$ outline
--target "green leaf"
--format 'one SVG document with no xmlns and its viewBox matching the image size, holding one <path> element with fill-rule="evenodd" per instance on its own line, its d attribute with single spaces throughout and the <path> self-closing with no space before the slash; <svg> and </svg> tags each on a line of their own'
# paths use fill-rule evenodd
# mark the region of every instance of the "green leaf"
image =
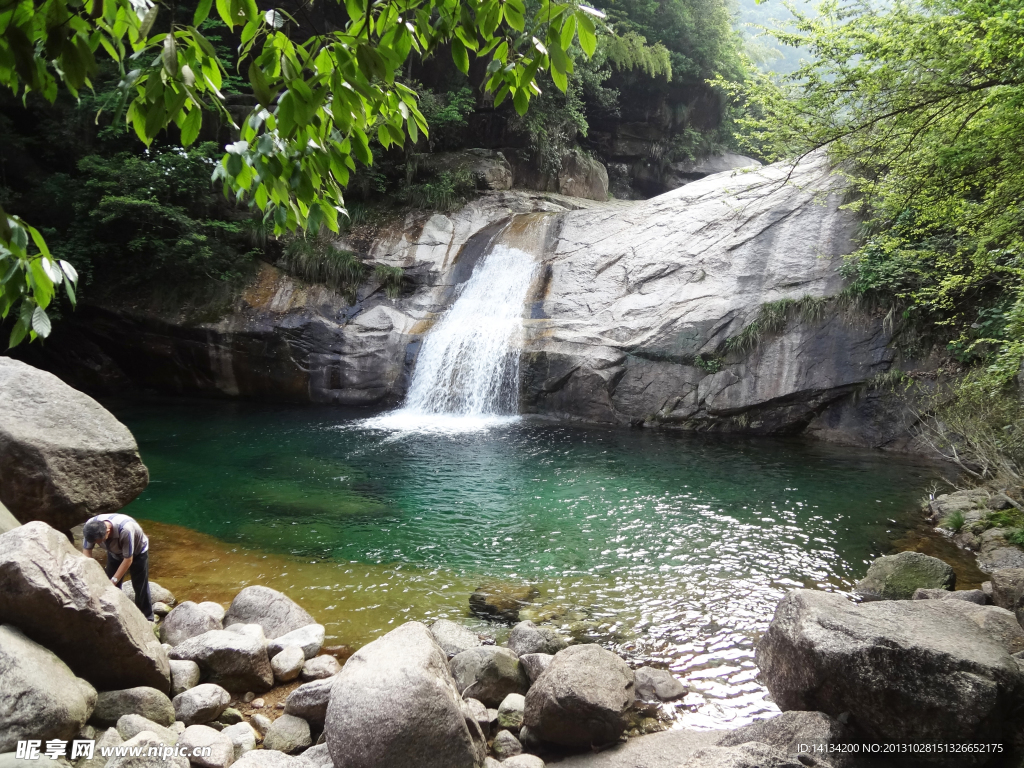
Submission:
<svg viewBox="0 0 1024 768">
<path fill-rule="evenodd" d="M 187 147 L 194 143 L 198 136 L 202 122 L 201 109 L 197 106 L 185 115 L 184 121 L 181 127 L 181 140 L 183 145 Z"/>
<path fill-rule="evenodd" d="M 214 0 L 200 0 L 199 4 L 194 14 L 193 21 L 193 27 L 199 27 L 208 17 Z"/>
<path fill-rule="evenodd" d="M 563 23 L 560 35 L 560 42 L 563 49 L 568 50 L 573 41 L 576 31 L 576 20 L 574 15 L 570 14 L 566 14 Z"/>
<path fill-rule="evenodd" d="M 32 317 L 32 328 L 40 337 L 44 338 L 48 337 L 51 331 L 51 322 L 45 310 L 41 307 L 37 306 L 34 311 Z"/>
<path fill-rule="evenodd" d="M 13 348 L 19 345 L 24 339 L 28 332 L 28 326 L 19 319 L 12 329 L 9 340 L 9 348 Z"/>
<path fill-rule="evenodd" d="M 550 68 L 550 75 L 554 83 L 559 90 L 564 93 L 567 91 L 568 83 L 567 76 L 561 71 L 554 67 Z M 524 87 L 529 84 L 523 83 Z"/>
<path fill-rule="evenodd" d="M 177 48 L 175 38 L 173 32 L 168 32 L 164 39 L 162 57 L 163 65 L 168 74 L 172 77 L 176 76 L 178 71 Z"/>
<path fill-rule="evenodd" d="M 454 38 L 451 43 L 452 58 L 457 68 L 464 74 L 468 74 L 469 68 L 469 61 L 467 49 L 459 38 Z"/>
<path fill-rule="evenodd" d="M 254 61 L 250 63 L 248 71 L 248 78 L 254 93 L 261 105 L 267 109 L 271 108 L 273 101 L 276 96 L 277 91 L 270 89 L 268 82 L 262 69 Z"/>
<path fill-rule="evenodd" d="M 159 9 L 159 5 L 153 5 L 146 13 L 141 22 L 139 29 L 139 36 L 140 40 L 146 40 L 157 18 Z M 208 5 L 210 0 L 206 0 Z"/>
<path fill-rule="evenodd" d="M 593 56 L 597 46 L 596 29 L 591 17 L 582 11 L 576 14 L 578 36 L 581 47 L 588 57 Z"/>
<path fill-rule="evenodd" d="M 523 86 L 516 89 L 516 90 L 513 96 L 513 101 L 516 112 L 521 116 L 525 115 L 528 109 L 529 102 L 528 87 Z"/>
</svg>

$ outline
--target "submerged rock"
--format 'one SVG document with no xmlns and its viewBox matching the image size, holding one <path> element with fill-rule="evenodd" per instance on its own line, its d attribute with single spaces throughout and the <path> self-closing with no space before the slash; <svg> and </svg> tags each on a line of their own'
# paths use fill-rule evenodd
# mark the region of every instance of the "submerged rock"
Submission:
<svg viewBox="0 0 1024 768">
<path fill-rule="evenodd" d="M 483 646 L 465 651 L 450 659 L 450 668 L 457 687 L 463 696 L 476 698 L 489 707 L 498 707 L 509 693 L 525 694 L 529 686 L 526 676 L 515 653 L 506 648 L 494 646 Z"/>
<path fill-rule="evenodd" d="M 148 686 L 165 691 L 169 689 L 170 674 L 168 657 L 155 636 L 151 625 L 121 590 L 111 584 L 98 562 L 81 556 L 64 535 L 42 522 L 31 522 L 0 536 L 0 623 L 14 624 L 29 637 L 54 652 L 78 675 L 98 687 L 113 689 Z M 97 665 L 97 659 L 116 659 L 117 663 Z"/>
<path fill-rule="evenodd" d="M 148 472 L 140 458 L 136 442 L 127 428 L 92 398 L 68 386 L 56 376 L 4 356 L 0 360 L 0 388 L 5 404 L 0 410 L 0 501 L 23 523 L 38 519 L 65 533 L 93 515 L 118 511 L 143 491 L 148 483 Z"/>
<path fill-rule="evenodd" d="M 493 619 L 513 623 L 519 621 L 519 610 L 535 598 L 540 592 L 533 586 L 519 586 L 503 584 L 487 584 L 480 587 L 472 593 L 469 599 L 469 606 L 471 611 L 482 618 Z"/>
<path fill-rule="evenodd" d="M 555 655 L 554 659 L 526 694 L 524 724 L 543 741 L 567 747 L 578 748 L 606 745 L 616 741 L 627 726 L 626 714 L 635 702 L 634 673 L 619 656 L 595 645 L 582 645 L 568 648 Z"/>
<path fill-rule="evenodd" d="M 230 690 L 265 692 L 273 686 L 274 675 L 265 647 L 253 638 L 238 633 L 222 630 L 215 630 L 189 639 L 174 647 L 170 654 L 171 658 L 196 662 L 210 681 Z"/>
<path fill-rule="evenodd" d="M 895 555 L 879 557 L 870 565 L 866 577 L 855 585 L 856 592 L 870 599 L 895 600 L 910 600 L 917 589 L 938 589 L 953 590 L 956 582 L 956 575 L 951 566 L 939 559 L 917 552 L 902 552 Z"/>
<path fill-rule="evenodd" d="M 477 724 L 464 712 L 462 699 L 450 676 L 446 656 L 423 623 L 409 622 L 366 645 L 351 657 L 335 680 L 326 719 L 325 736 L 335 768 L 378 768 L 382 766 L 416 766 L 420 768 L 475 768 L 483 761 L 485 745 Z"/>
<path fill-rule="evenodd" d="M 975 611 L 998 610 L 956 601 L 882 601 L 856 606 L 840 595 L 797 589 L 781 600 L 772 622 L 757 649 L 756 660 L 763 679 L 777 705 L 784 710 L 820 711 L 838 719 L 842 714 L 867 739 L 881 742 L 924 743 L 991 743 L 1014 740 L 1022 727 L 1010 713 L 1024 702 L 1024 682 L 1017 664 L 1004 647 L 968 616 Z M 954 766 L 980 764 L 986 755 L 952 754 L 935 757 L 935 764 Z"/>
<path fill-rule="evenodd" d="M 18 741 L 29 739 L 70 739 L 81 729 L 92 713 L 97 697 L 96 691 L 89 683 L 79 678 L 53 653 L 29 639 L 16 628 L 3 624 L 0 628 L 0 753 L 14 751 Z"/>
</svg>

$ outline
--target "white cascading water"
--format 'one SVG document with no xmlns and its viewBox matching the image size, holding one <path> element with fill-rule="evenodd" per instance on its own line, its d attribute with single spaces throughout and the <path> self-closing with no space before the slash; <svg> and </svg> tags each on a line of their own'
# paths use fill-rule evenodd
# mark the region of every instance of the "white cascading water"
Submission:
<svg viewBox="0 0 1024 768">
<path fill-rule="evenodd" d="M 546 216 L 531 214 L 516 217 L 498 236 L 464 285 L 458 298 L 427 334 L 418 355 L 406 401 L 401 409 L 371 421 L 373 425 L 395 429 L 477 429 L 512 420 L 518 415 L 519 388 L 519 361 L 522 348 L 524 305 L 538 265 L 536 251 L 543 243 Z"/>
</svg>

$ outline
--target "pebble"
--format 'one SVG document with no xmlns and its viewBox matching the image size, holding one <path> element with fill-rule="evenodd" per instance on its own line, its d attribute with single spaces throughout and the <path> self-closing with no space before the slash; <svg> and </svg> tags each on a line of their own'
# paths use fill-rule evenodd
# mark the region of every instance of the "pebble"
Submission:
<svg viewBox="0 0 1024 768">
<path fill-rule="evenodd" d="M 250 691 L 245 694 L 242 699 L 244 703 L 249 703 L 253 702 L 256 697 L 255 693 Z"/>
<path fill-rule="evenodd" d="M 265 707 L 265 700 L 261 698 L 258 698 L 251 701 L 251 707 L 255 709 L 259 709 Z"/>
</svg>

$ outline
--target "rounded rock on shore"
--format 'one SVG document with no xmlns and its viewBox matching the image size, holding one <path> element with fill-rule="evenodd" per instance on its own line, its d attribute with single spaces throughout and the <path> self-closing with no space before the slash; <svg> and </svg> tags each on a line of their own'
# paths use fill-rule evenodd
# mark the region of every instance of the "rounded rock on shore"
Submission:
<svg viewBox="0 0 1024 768">
<path fill-rule="evenodd" d="M 188 725 L 209 723 L 221 715 L 231 701 L 231 696 L 225 689 L 216 684 L 206 683 L 192 688 L 176 696 L 172 701 L 175 711 L 176 719 Z"/>
<path fill-rule="evenodd" d="M 268 641 L 272 640 L 302 627 L 316 623 L 312 616 L 281 592 L 264 586 L 255 585 L 242 589 L 231 603 L 223 622 L 225 627 L 235 624 L 260 624 Z"/>
<path fill-rule="evenodd" d="M 856 584 L 855 591 L 867 600 L 911 600 L 917 588 L 954 590 L 956 582 L 956 576 L 952 567 L 940 559 L 916 552 L 902 552 L 895 555 L 879 557 L 870 566 L 864 579 Z"/>
<path fill-rule="evenodd" d="M 164 619 L 160 627 L 160 638 L 162 642 L 176 646 L 193 637 L 199 636 L 210 631 L 222 629 L 221 623 L 193 601 L 185 601 L 174 607 Z"/>
<path fill-rule="evenodd" d="M 483 642 L 478 635 L 467 628 L 455 622 L 443 618 L 432 623 L 429 628 L 436 641 L 446 653 L 450 659 L 459 653 L 469 649 L 482 646 Z"/>
<path fill-rule="evenodd" d="M 284 714 L 272 722 L 268 731 L 264 736 L 263 744 L 265 749 L 281 751 L 287 754 L 294 754 L 312 745 L 311 732 L 309 723 L 303 719 L 292 715 Z"/>
<path fill-rule="evenodd" d="M 296 679 L 302 671 L 305 661 L 305 657 L 301 648 L 297 646 L 289 646 L 271 658 L 271 665 L 276 683 L 284 683 Z"/>
<path fill-rule="evenodd" d="M 497 646 L 483 646 L 462 652 L 451 659 L 450 664 L 451 673 L 459 690 L 464 696 L 476 698 L 488 707 L 498 707 L 509 693 L 525 694 L 529 686 L 526 676 L 516 654 L 509 649 Z"/>
<path fill-rule="evenodd" d="M 553 629 L 548 627 L 539 627 L 531 621 L 522 621 L 514 627 L 508 639 L 508 647 L 519 656 L 538 653 L 553 655 L 569 646 L 566 640 Z"/>
<path fill-rule="evenodd" d="M 139 715 L 163 727 L 170 726 L 175 720 L 175 712 L 171 700 L 163 692 L 149 687 L 142 686 L 126 689 L 98 693 L 95 709 L 90 720 L 93 724 L 103 727 L 115 726 L 122 716 L 128 714 Z"/>
<path fill-rule="evenodd" d="M 230 737 L 206 725 L 197 724 L 187 727 L 178 740 L 178 746 L 188 748 L 192 756 L 189 759 L 192 765 L 201 768 L 228 768 L 235 760 L 234 745 Z M 209 749 L 210 755 L 202 754 Z"/>
<path fill-rule="evenodd" d="M 332 677 L 341 671 L 341 665 L 335 657 L 328 655 L 323 655 L 307 660 L 302 667 L 300 675 L 303 682 L 309 682 Z"/>
</svg>

